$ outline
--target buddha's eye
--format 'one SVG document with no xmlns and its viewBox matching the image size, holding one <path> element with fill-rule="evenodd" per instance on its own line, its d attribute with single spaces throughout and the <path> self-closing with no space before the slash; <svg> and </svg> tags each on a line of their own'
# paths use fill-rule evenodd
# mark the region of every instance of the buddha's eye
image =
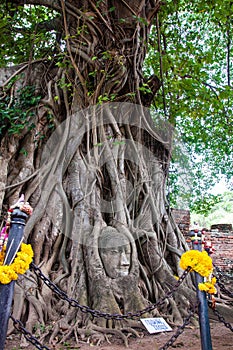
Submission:
<svg viewBox="0 0 233 350">
<path fill-rule="evenodd" d="M 115 255 L 119 254 L 119 251 L 115 250 L 112 250 L 110 251 L 112 255 Z"/>
</svg>

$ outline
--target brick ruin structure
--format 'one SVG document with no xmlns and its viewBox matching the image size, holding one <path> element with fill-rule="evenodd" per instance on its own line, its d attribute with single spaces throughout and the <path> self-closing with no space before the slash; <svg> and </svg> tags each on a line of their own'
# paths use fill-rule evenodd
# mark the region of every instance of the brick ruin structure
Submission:
<svg viewBox="0 0 233 350">
<path fill-rule="evenodd" d="M 233 231 L 232 224 L 216 224 L 212 225 L 210 229 L 205 229 L 205 242 L 211 242 L 214 252 L 211 256 L 214 264 L 218 267 L 223 271 L 233 274 Z M 189 236 L 190 227 L 190 212 L 187 210 L 175 209 L 171 209 L 172 214 L 175 221 L 181 232 L 183 233 L 191 250 L 191 244 Z"/>
<path fill-rule="evenodd" d="M 213 226 L 216 227 L 217 225 L 212 225 L 210 231 L 206 231 L 205 238 L 206 241 L 210 241 L 214 250 L 213 254 L 211 256 L 214 264 L 222 270 L 222 271 L 229 272 L 233 275 L 233 234 L 232 225 L 229 225 L 230 230 L 223 229 L 223 227 L 227 228 L 225 227 L 228 225 L 222 224 L 217 228 L 212 228 Z"/>
<path fill-rule="evenodd" d="M 176 223 L 180 230 L 184 235 L 186 237 L 188 237 L 190 228 L 190 211 L 188 210 L 179 209 L 171 208 L 171 212 Z"/>
</svg>

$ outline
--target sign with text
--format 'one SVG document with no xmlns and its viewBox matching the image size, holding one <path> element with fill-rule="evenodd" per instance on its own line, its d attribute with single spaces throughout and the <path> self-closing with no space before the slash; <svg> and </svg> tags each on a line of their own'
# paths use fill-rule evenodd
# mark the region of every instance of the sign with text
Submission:
<svg viewBox="0 0 233 350">
<path fill-rule="evenodd" d="M 150 334 L 167 331 L 171 331 L 172 329 L 162 317 L 157 317 L 155 318 L 148 318 L 140 319 L 140 320 L 143 324 L 147 330 Z"/>
</svg>

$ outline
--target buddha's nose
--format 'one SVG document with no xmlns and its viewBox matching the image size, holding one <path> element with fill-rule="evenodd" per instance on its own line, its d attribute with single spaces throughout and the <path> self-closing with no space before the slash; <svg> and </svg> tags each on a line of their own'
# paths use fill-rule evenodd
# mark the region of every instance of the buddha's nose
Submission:
<svg viewBox="0 0 233 350">
<path fill-rule="evenodd" d="M 127 256 L 124 251 L 121 253 L 121 265 L 128 266 L 130 265 L 129 258 L 128 260 Z"/>
</svg>

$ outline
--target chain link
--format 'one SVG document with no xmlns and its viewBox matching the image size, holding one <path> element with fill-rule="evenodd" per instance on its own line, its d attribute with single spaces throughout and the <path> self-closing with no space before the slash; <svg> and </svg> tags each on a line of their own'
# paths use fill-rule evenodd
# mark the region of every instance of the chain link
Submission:
<svg viewBox="0 0 233 350">
<path fill-rule="evenodd" d="M 216 277 L 217 284 L 220 288 L 221 291 L 230 297 L 233 298 L 233 293 L 227 289 L 223 283 L 221 282 L 220 281 L 218 277 Z"/>
<path fill-rule="evenodd" d="M 219 321 L 223 323 L 225 326 L 225 327 L 229 329 L 233 332 L 233 328 L 231 324 L 228 322 L 226 322 L 225 318 L 221 315 L 217 309 L 212 306 L 212 303 L 209 303 L 209 306 L 212 310 L 214 314 L 218 317 Z"/>
<path fill-rule="evenodd" d="M 10 318 L 12 319 L 15 329 L 19 331 L 19 332 L 23 334 L 27 341 L 28 341 L 38 349 L 43 350 L 50 350 L 49 348 L 43 345 L 39 342 L 37 338 L 36 338 L 28 331 L 27 330 L 23 325 L 23 324 L 20 320 L 16 320 L 11 314 Z"/>
<path fill-rule="evenodd" d="M 169 347 L 173 345 L 173 344 L 177 339 L 183 332 L 186 326 L 190 323 L 191 319 L 191 318 L 194 314 L 196 312 L 199 302 L 200 301 L 196 300 L 196 303 L 192 305 L 190 305 L 189 312 L 185 319 L 184 317 L 183 324 L 180 326 L 179 326 L 176 332 L 163 346 L 158 349 L 161 350 L 165 350 L 169 348 Z"/>
<path fill-rule="evenodd" d="M 40 268 L 33 263 L 31 263 L 31 266 L 37 276 L 54 292 L 62 299 L 68 302 L 70 306 L 78 308 L 84 313 L 89 313 L 96 317 L 101 317 L 109 320 L 110 319 L 120 320 L 127 319 L 134 319 L 140 318 L 143 314 L 148 313 L 160 306 L 164 303 L 166 299 L 172 297 L 175 291 L 177 290 L 188 274 L 191 268 L 186 269 L 182 275 L 177 282 L 173 285 L 172 289 L 167 292 L 164 297 L 160 299 L 155 303 L 150 305 L 142 310 L 135 312 L 136 313 L 129 312 L 125 314 L 111 314 L 106 312 L 102 312 L 98 310 L 94 310 L 89 307 L 84 305 L 80 305 L 78 301 L 72 298 L 69 298 L 67 294 L 61 290 L 51 281 L 42 272 Z"/>
<path fill-rule="evenodd" d="M 95 317 L 102 317 L 106 319 L 113 319 L 118 320 L 140 318 L 144 314 L 150 312 L 156 308 L 164 303 L 166 299 L 172 297 L 174 293 L 179 287 L 182 283 L 188 274 L 191 268 L 186 269 L 182 275 L 177 282 L 173 285 L 172 289 L 167 292 L 164 297 L 160 299 L 155 303 L 150 305 L 142 310 L 135 312 L 136 313 L 129 312 L 125 314 L 113 314 L 102 312 L 98 310 L 94 310 L 84 305 L 80 305 L 78 301 L 72 298 L 69 298 L 66 293 L 59 289 L 49 278 L 44 275 L 39 267 L 32 263 L 31 266 L 38 277 L 54 292 L 63 300 L 67 301 L 70 305 L 70 306 L 79 308 L 83 313 L 91 313 Z M 158 350 L 165 350 L 172 346 L 177 339 L 183 332 L 185 328 L 190 322 L 191 318 L 196 311 L 199 302 L 197 299 L 196 303 L 191 305 L 187 316 L 184 320 L 182 325 L 178 327 L 176 333 Z M 22 333 L 27 340 L 38 349 L 43 350 L 50 350 L 49 348 L 41 344 L 30 332 L 26 330 L 21 321 L 17 320 L 11 315 L 10 318 L 12 319 L 14 327 L 21 333 Z M 219 321 L 223 323 L 228 328 L 233 331 L 232 325 L 226 321 L 222 315 L 213 307 L 212 303 L 209 303 L 209 307 L 213 310 L 214 314 L 218 317 Z M 221 290 L 224 290 L 231 298 L 233 294 L 226 289 L 223 283 L 220 282 L 218 277 L 216 277 Z M 218 268 L 217 272 L 222 275 L 220 270 Z"/>
<path fill-rule="evenodd" d="M 191 305 L 187 316 L 184 320 L 182 325 L 178 327 L 178 328 L 175 334 L 165 343 L 163 347 L 159 348 L 159 350 L 165 350 L 172 346 L 173 344 L 177 339 L 183 332 L 185 328 L 190 322 L 191 318 L 194 314 L 196 310 L 198 304 L 198 300 L 195 305 Z M 12 315 L 10 317 L 16 330 L 23 334 L 27 341 L 28 341 L 38 349 L 43 350 L 50 350 L 49 348 L 44 345 L 43 345 L 25 328 L 20 320 L 16 320 Z"/>
<path fill-rule="evenodd" d="M 230 277 L 222 273 L 222 271 L 216 266 L 214 266 L 219 276 L 217 276 L 215 275 L 217 283 L 217 284 L 220 288 L 220 290 L 228 296 L 232 298 L 233 298 L 233 292 L 229 291 L 225 286 L 220 280 L 220 279 L 226 277 L 224 278 L 228 278 Z"/>
</svg>

